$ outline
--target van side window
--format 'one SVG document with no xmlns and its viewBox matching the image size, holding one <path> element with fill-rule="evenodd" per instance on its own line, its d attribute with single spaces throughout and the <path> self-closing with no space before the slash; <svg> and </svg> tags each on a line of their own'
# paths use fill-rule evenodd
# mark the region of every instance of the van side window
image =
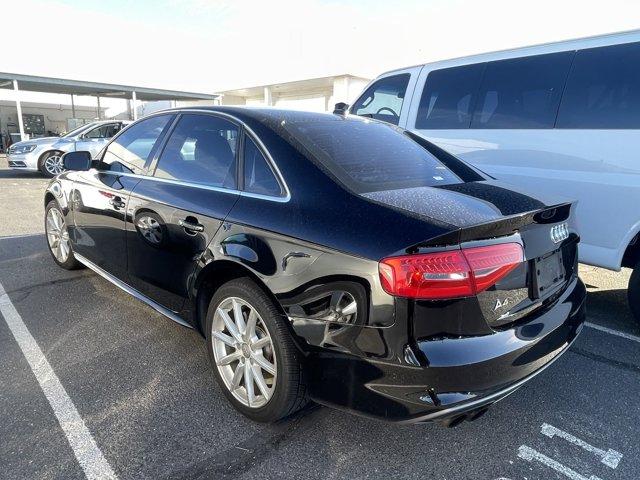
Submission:
<svg viewBox="0 0 640 480">
<path fill-rule="evenodd" d="M 407 73 L 383 78 L 377 81 L 369 87 L 359 99 L 353 105 L 351 112 L 357 115 L 384 121 L 398 126 L 401 110 L 405 96 L 408 83 L 411 75 Z"/>
<path fill-rule="evenodd" d="M 471 125 L 472 129 L 490 128 L 495 129 L 512 129 L 525 128 L 538 129 L 553 128 L 563 90 L 574 52 L 557 53 L 490 62 L 486 66 Z"/>
<path fill-rule="evenodd" d="M 581 50 L 577 52 L 560 107 L 556 128 L 594 128 L 620 129 L 640 127 L 640 42 Z"/>
<path fill-rule="evenodd" d="M 415 128 L 420 129 L 461 129 L 468 128 L 470 124 L 483 69 L 485 64 L 476 64 L 465 66 L 455 67 L 431 71 L 427 78 L 420 101 Z"/>
</svg>

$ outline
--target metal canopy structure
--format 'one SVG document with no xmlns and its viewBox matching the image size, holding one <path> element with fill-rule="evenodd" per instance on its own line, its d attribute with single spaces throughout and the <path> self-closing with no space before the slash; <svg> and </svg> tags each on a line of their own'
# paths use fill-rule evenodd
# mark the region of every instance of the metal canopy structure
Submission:
<svg viewBox="0 0 640 480">
<path fill-rule="evenodd" d="M 136 104 L 137 100 L 145 101 L 174 100 L 192 101 L 197 100 L 208 100 L 213 101 L 219 99 L 220 95 L 169 90 L 113 84 L 46 77 L 8 73 L 0 73 L 0 88 L 7 89 L 13 89 L 16 93 L 16 107 L 18 111 L 18 116 L 21 138 L 24 138 L 24 131 L 19 94 L 20 91 L 28 91 L 71 95 L 72 110 L 74 106 L 73 95 L 94 96 L 98 98 L 98 106 L 100 97 L 117 98 L 133 101 L 133 120 L 137 118 Z"/>
</svg>

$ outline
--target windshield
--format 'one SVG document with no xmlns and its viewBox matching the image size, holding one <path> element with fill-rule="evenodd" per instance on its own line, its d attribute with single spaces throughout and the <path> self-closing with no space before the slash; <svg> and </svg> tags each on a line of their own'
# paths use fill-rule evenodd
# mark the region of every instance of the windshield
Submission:
<svg viewBox="0 0 640 480">
<path fill-rule="evenodd" d="M 349 189 L 357 193 L 418 187 L 448 185 L 465 182 L 432 154 L 418 143 L 402 133 L 402 130 L 384 123 L 355 117 L 328 116 L 324 119 L 320 119 L 316 116 L 312 121 L 296 120 L 292 122 L 286 122 L 283 126 L 298 142 L 310 152 L 312 157 Z"/>
</svg>

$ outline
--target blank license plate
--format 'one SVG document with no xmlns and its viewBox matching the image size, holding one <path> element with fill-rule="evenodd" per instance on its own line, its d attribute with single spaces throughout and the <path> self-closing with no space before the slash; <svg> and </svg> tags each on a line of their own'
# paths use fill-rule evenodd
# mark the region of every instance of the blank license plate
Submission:
<svg viewBox="0 0 640 480">
<path fill-rule="evenodd" d="M 536 279 L 538 299 L 557 286 L 564 282 L 566 273 L 562 259 L 562 255 L 560 249 L 550 255 L 536 260 Z"/>
</svg>

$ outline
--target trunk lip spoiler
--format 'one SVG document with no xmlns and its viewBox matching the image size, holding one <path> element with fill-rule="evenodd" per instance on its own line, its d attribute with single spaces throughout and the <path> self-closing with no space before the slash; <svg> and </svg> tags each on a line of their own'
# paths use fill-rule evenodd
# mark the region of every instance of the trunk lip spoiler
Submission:
<svg viewBox="0 0 640 480">
<path fill-rule="evenodd" d="M 483 222 L 466 226 L 460 226 L 450 231 L 432 238 L 413 245 L 407 248 L 407 252 L 415 252 L 421 248 L 429 248 L 451 246 L 458 246 L 463 243 L 470 241 L 483 240 L 504 236 L 508 236 L 518 232 L 520 228 L 533 223 L 545 224 L 546 223 L 555 223 L 567 220 L 571 214 L 571 209 L 575 202 L 569 201 L 547 206 L 540 208 L 511 215 L 506 216 L 499 219 Z M 542 219 L 543 221 L 536 220 L 535 217 L 545 212 L 549 212 L 555 210 L 566 210 L 566 214 L 558 219 Z"/>
</svg>

